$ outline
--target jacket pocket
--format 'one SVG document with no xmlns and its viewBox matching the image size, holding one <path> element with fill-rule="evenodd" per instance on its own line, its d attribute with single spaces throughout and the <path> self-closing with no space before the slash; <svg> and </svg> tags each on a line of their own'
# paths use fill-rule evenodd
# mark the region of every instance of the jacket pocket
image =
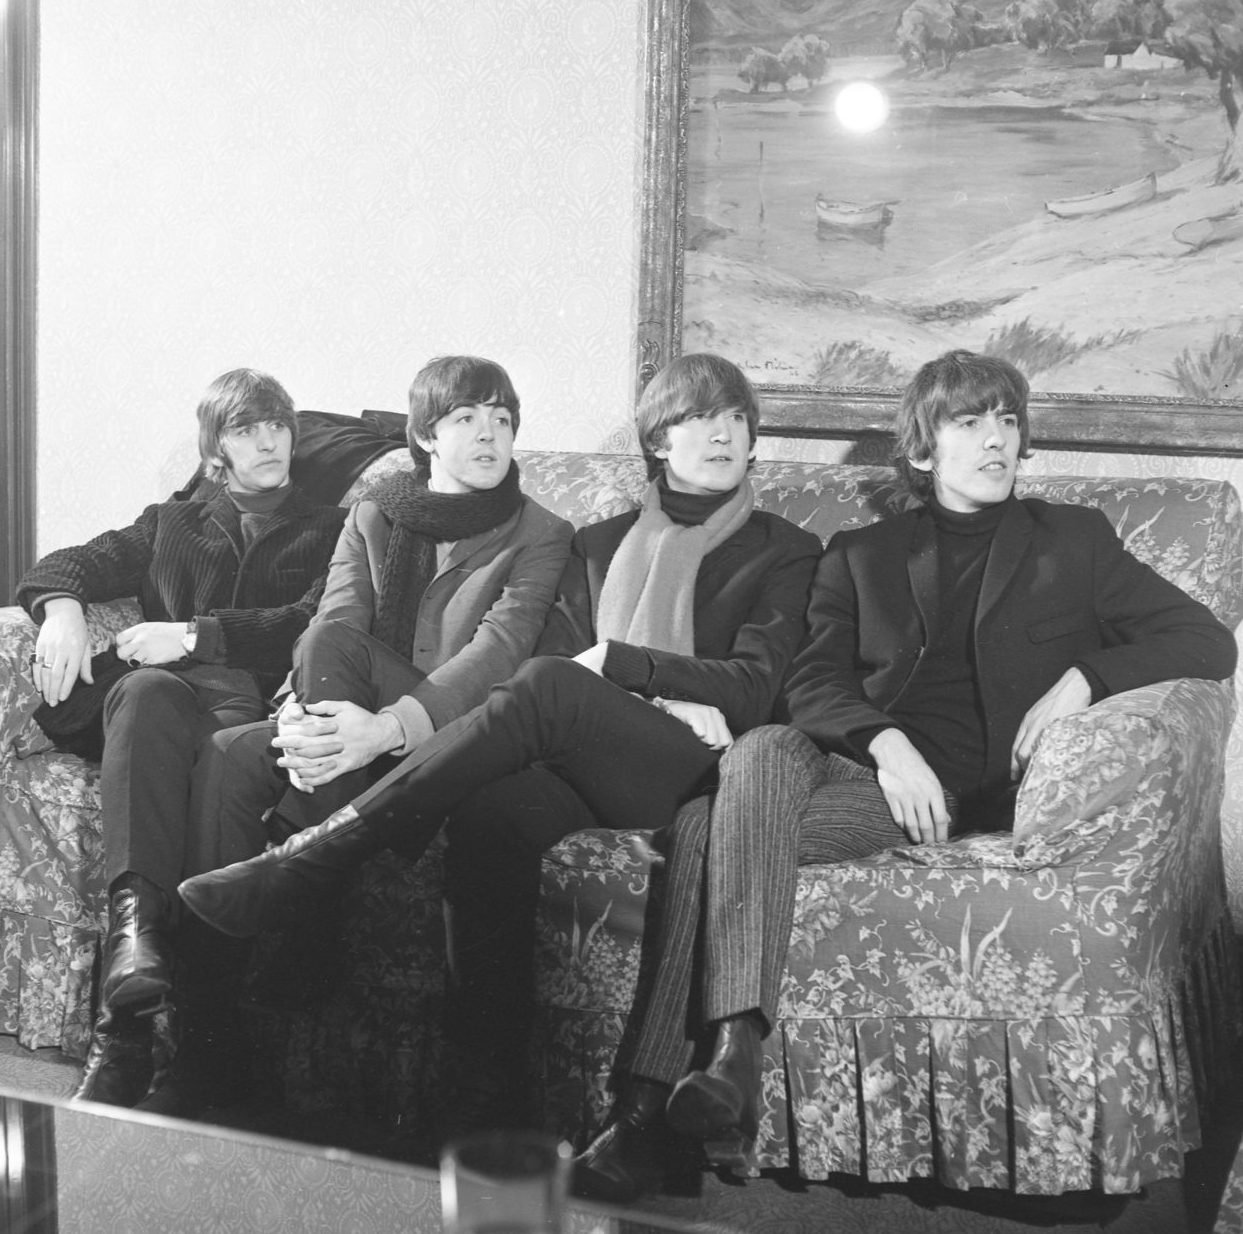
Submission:
<svg viewBox="0 0 1243 1234">
<path fill-rule="evenodd" d="M 1079 610 L 1060 614 L 1028 625 L 1028 637 L 1032 643 L 1043 643 L 1053 639 L 1091 630 L 1095 624 L 1092 615 Z"/>
</svg>

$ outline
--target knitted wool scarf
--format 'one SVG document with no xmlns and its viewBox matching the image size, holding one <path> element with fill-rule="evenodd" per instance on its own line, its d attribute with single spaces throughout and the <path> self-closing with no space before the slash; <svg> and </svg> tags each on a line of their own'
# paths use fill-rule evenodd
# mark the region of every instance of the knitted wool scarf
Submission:
<svg viewBox="0 0 1243 1234">
<path fill-rule="evenodd" d="M 693 600 L 697 573 L 705 555 L 745 524 L 752 512 L 755 497 L 749 480 L 744 479 L 737 491 L 702 524 L 690 526 L 675 523 L 661 507 L 659 483 L 653 482 L 646 492 L 640 516 L 620 544 L 610 564 L 601 591 L 596 624 L 598 637 L 685 655 L 694 654 Z"/>
<path fill-rule="evenodd" d="M 517 465 L 511 462 L 507 475 L 496 488 L 457 494 L 430 491 L 425 477 L 403 472 L 385 477 L 369 495 L 393 525 L 382 566 L 372 635 L 399 654 L 411 655 L 419 604 L 436 571 L 436 543 L 465 539 L 493 529 L 515 515 L 522 501 Z"/>
</svg>

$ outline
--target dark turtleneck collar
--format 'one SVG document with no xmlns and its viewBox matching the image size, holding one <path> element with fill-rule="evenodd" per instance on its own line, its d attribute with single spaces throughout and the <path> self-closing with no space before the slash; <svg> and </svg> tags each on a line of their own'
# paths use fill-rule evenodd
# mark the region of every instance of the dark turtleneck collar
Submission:
<svg viewBox="0 0 1243 1234">
<path fill-rule="evenodd" d="M 658 479 L 659 490 L 662 510 L 673 522 L 687 526 L 701 525 L 738 492 L 737 487 L 724 493 L 694 494 L 674 490 L 669 487 L 666 476 L 662 473 Z"/>
<path fill-rule="evenodd" d="M 939 531 L 952 534 L 969 536 L 995 533 L 1010 504 L 1017 500 L 1012 494 L 1005 501 L 971 512 L 959 512 L 948 509 L 933 495 L 928 498 L 927 507 Z"/>
<path fill-rule="evenodd" d="M 230 498 L 241 514 L 264 515 L 273 513 L 283 505 L 294 490 L 290 481 L 279 488 L 255 493 L 227 490 Z"/>
</svg>

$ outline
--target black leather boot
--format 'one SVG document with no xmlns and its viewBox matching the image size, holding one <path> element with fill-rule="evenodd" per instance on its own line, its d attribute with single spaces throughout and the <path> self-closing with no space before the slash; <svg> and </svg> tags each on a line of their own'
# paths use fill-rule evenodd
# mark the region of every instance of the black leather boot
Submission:
<svg viewBox="0 0 1243 1234">
<path fill-rule="evenodd" d="M 608 1203 L 627 1204 L 659 1188 L 668 1154 L 669 1140 L 663 1111 L 669 1094 L 669 1085 L 640 1078 L 630 1080 L 620 1094 L 605 1128 L 573 1163 L 571 1189 L 576 1196 Z"/>
<path fill-rule="evenodd" d="M 237 938 L 250 938 L 264 930 L 281 928 L 295 923 L 299 915 L 336 891 L 348 873 L 390 845 L 395 825 L 391 798 L 401 798 L 394 784 L 387 792 L 369 800 L 365 818 L 352 804 L 342 808 L 320 824 L 303 831 L 254 858 L 187 879 L 177 888 L 184 902 L 200 919 L 219 931 Z M 438 817 L 426 837 L 429 842 L 443 822 Z"/>
<path fill-rule="evenodd" d="M 172 988 L 172 964 L 169 902 L 161 888 L 139 875 L 128 873 L 115 880 L 109 899 L 109 923 L 102 955 L 99 998 L 101 1009 L 144 1011 L 151 1013 L 165 1001 Z"/>
<path fill-rule="evenodd" d="M 129 1108 L 134 1106 L 147 1095 L 154 1076 L 152 1017 L 138 1017 L 128 1013 L 111 1013 L 104 1009 L 98 1017 L 93 1031 L 82 1077 L 71 1097 L 72 1101 L 92 1101 Z"/>
<path fill-rule="evenodd" d="M 714 1055 L 706 1071 L 692 1071 L 675 1086 L 667 1107 L 668 1124 L 677 1132 L 702 1141 L 710 1163 L 743 1170 L 751 1165 L 758 1124 L 758 1101 L 762 1075 L 761 1024 L 756 1014 L 747 1013 L 720 1022 Z"/>
</svg>

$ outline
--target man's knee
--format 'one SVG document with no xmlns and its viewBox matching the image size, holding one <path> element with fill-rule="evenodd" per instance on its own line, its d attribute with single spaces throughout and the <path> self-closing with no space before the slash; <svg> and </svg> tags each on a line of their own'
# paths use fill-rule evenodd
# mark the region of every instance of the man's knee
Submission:
<svg viewBox="0 0 1243 1234">
<path fill-rule="evenodd" d="M 275 765 L 275 752 L 270 742 L 276 734 L 276 724 L 267 720 L 215 731 L 204 737 L 199 748 L 200 772 L 213 776 L 221 787 L 238 784 L 253 778 L 257 774 L 264 774 Z"/>
<path fill-rule="evenodd" d="M 133 719 L 151 719 L 162 717 L 165 724 L 170 712 L 190 716 L 198 709 L 197 697 L 192 686 L 181 678 L 163 668 L 147 666 L 135 670 L 120 678 L 109 691 L 104 702 L 103 716 L 105 725 L 123 714 Z"/>
<path fill-rule="evenodd" d="M 510 679 L 509 685 L 519 690 L 538 691 L 563 687 L 567 684 L 580 682 L 582 674 L 595 675 L 572 660 L 561 656 L 536 656 L 523 661 Z"/>
<path fill-rule="evenodd" d="M 334 655 L 354 649 L 360 641 L 358 628 L 338 618 L 309 623 L 296 642 L 294 649 L 295 663 L 307 656 Z"/>
<path fill-rule="evenodd" d="M 799 730 L 786 725 L 769 724 L 752 729 L 738 737 L 721 758 L 720 775 L 771 768 L 783 775 L 796 771 L 806 774 L 818 770 L 823 761 L 823 756 L 813 742 Z"/>
</svg>

